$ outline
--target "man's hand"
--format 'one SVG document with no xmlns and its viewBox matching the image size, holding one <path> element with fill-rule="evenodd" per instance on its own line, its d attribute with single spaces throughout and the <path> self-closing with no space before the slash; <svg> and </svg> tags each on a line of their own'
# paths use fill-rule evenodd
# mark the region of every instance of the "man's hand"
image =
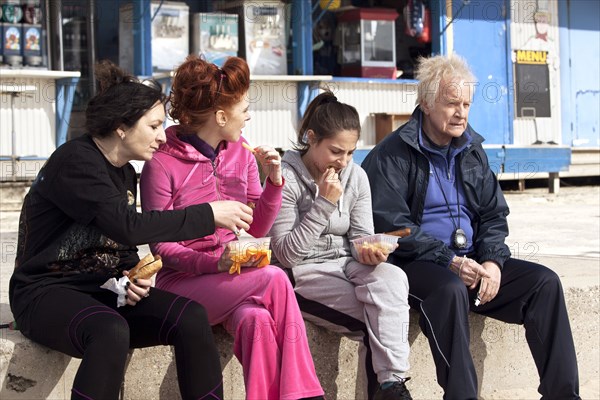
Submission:
<svg viewBox="0 0 600 400">
<path fill-rule="evenodd" d="M 500 283 L 501 277 L 501 270 L 495 262 L 491 261 L 486 261 L 481 265 L 486 271 L 488 273 L 489 277 L 481 280 L 479 291 L 480 305 L 487 303 L 495 298 L 499 290 Z M 470 289 L 474 289 L 477 285 L 473 285 Z"/>
<path fill-rule="evenodd" d="M 450 266 L 450 269 L 457 274 L 462 281 L 470 288 L 475 288 L 478 282 L 483 278 L 490 278 L 490 275 L 485 268 L 474 260 L 464 257 L 455 257 Z"/>
</svg>

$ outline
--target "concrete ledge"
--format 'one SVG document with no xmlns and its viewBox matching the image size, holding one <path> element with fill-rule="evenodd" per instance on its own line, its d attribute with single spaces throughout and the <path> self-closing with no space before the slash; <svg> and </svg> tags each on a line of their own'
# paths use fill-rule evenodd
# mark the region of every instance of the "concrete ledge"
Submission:
<svg viewBox="0 0 600 400">
<path fill-rule="evenodd" d="M 80 361 L 30 341 L 17 331 L 2 330 L 0 342 L 0 399 L 5 400 L 60 399 L 70 398 L 71 385 L 78 368 Z M 327 393 L 328 399 L 364 399 L 364 380 L 356 377 L 359 359 L 357 343 L 307 323 L 307 327 L 311 350 L 319 371 L 319 377 Z M 125 378 L 124 391 L 124 399 L 180 399 L 173 353 L 170 346 L 158 346 L 150 348 L 134 350 L 130 359 Z M 215 327 L 214 331 L 223 367 L 225 399 L 244 399 L 245 395 L 242 368 L 233 354 L 233 339 L 221 327 Z"/>
<path fill-rule="evenodd" d="M 479 377 L 482 399 L 537 399 L 537 372 L 526 343 L 524 329 L 520 326 L 506 324 L 471 314 L 471 347 Z M 80 361 L 61 354 L 29 341 L 18 332 L 2 330 L 0 341 L 0 398 L 4 400 L 21 399 L 64 399 L 70 397 L 71 384 Z M 318 374 L 328 399 L 365 399 L 365 383 L 359 368 L 362 362 L 359 358 L 358 343 L 338 336 L 307 322 L 307 331 Z M 600 398 L 599 351 L 600 334 L 597 328 L 600 311 L 600 297 L 598 285 L 584 289 L 570 288 L 565 292 L 577 351 L 583 398 Z M 180 399 L 171 347 L 156 347 L 134 351 L 127 370 L 124 388 L 124 399 Z M 411 380 L 409 387 L 415 399 L 441 398 L 442 393 L 436 382 L 434 365 L 426 338 L 419 331 L 416 314 L 412 314 L 409 335 L 411 343 Z M 223 367 L 226 399 L 244 399 L 243 374 L 239 363 L 232 354 L 233 340 L 222 328 L 214 328 Z M 2 308 L 9 306 L 1 303 Z"/>
</svg>

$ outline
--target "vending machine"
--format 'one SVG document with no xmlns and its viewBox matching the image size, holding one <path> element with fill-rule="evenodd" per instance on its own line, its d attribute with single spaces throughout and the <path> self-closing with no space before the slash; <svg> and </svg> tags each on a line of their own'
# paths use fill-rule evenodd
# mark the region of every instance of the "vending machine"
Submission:
<svg viewBox="0 0 600 400">
<path fill-rule="evenodd" d="M 189 8 L 185 2 L 157 1 L 151 1 L 150 13 L 153 17 L 151 28 L 151 39 L 152 67 L 153 71 L 171 71 L 183 62 L 189 54 Z M 133 71 L 134 54 L 133 43 L 133 3 L 125 3 L 119 9 L 119 64 L 127 70 Z"/>
<path fill-rule="evenodd" d="M 206 60 L 220 66 L 222 66 L 226 59 L 229 57 L 238 55 L 239 45 L 238 22 L 238 14 L 214 13 L 197 13 L 193 15 L 192 28 L 192 37 L 191 42 L 193 55 L 194 54 L 203 56 Z"/>
<path fill-rule="evenodd" d="M 2 13 L 2 25 L 1 29 L 2 35 L 3 62 L 17 68 L 23 64 L 23 33 L 22 26 L 23 12 L 19 0 L 4 0 L 1 5 Z"/>
<path fill-rule="evenodd" d="M 93 95 L 94 78 L 90 64 L 90 52 L 94 52 L 93 45 L 88 39 L 87 30 L 89 20 L 88 9 L 86 4 L 82 2 L 77 3 L 73 2 L 64 2 L 61 6 L 62 28 L 62 40 L 63 66 L 66 71 L 79 71 L 81 75 L 76 87 L 73 99 L 73 114 L 84 112 L 88 102 Z"/>
<path fill-rule="evenodd" d="M 43 25 L 43 9 L 39 0 L 0 0 L 0 63 L 8 64 L 12 67 L 20 67 L 24 66 L 39 67 L 47 65 L 46 47 L 44 42 L 45 32 Z"/>
<path fill-rule="evenodd" d="M 42 66 L 43 62 L 43 48 L 42 11 L 39 1 L 26 0 L 22 6 L 23 14 L 22 26 L 23 40 L 23 61 L 25 65 L 37 67 Z"/>
<path fill-rule="evenodd" d="M 286 50 L 287 34 L 285 26 L 285 15 L 284 2 L 268 0 L 264 1 L 244 1 L 241 6 L 230 8 L 225 1 L 222 10 L 238 13 L 240 24 L 240 29 L 243 33 L 240 39 L 240 56 L 245 58 L 248 63 L 251 73 L 257 75 L 287 75 L 287 63 Z M 231 2 L 235 5 L 239 2 Z"/>
</svg>

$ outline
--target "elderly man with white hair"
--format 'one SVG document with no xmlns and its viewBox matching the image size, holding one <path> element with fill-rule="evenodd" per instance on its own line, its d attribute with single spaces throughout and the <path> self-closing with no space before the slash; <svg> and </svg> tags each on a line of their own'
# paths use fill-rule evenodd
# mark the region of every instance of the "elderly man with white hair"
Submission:
<svg viewBox="0 0 600 400">
<path fill-rule="evenodd" d="M 409 283 L 409 304 L 420 313 L 420 326 L 429 341 L 436 367 L 438 382 L 445 391 L 444 399 L 477 399 L 477 378 L 469 346 L 469 311 L 494 318 L 504 322 L 524 325 L 529 346 L 540 376 L 539 391 L 544 399 L 579 399 L 578 369 L 575 350 L 560 278 L 545 266 L 513 258 L 505 241 L 508 232 L 507 217 L 509 209 L 482 147 L 483 138 L 467 122 L 477 80 L 464 60 L 456 55 L 422 58 L 417 72 L 418 86 L 418 106 L 409 121 L 375 147 L 362 164 L 369 177 L 372 194 L 375 232 L 387 232 L 410 227 L 412 234 L 399 240 L 399 247 L 387 259 L 406 273 Z"/>
</svg>

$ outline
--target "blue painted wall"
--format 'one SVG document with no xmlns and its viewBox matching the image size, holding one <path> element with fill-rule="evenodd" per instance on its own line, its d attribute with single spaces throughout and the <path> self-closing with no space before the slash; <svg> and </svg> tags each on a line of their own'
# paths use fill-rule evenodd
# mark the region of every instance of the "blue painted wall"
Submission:
<svg viewBox="0 0 600 400">
<path fill-rule="evenodd" d="M 561 85 L 561 96 L 563 143 L 574 147 L 600 147 L 600 2 L 596 0 L 573 0 L 559 2 Z"/>
<path fill-rule="evenodd" d="M 512 95 L 508 84 L 512 81 L 512 70 L 510 66 L 508 18 L 510 14 L 507 10 L 507 0 L 470 1 L 463 5 L 463 0 L 453 0 L 453 13 L 455 18 L 453 24 L 454 52 L 466 58 L 477 78 L 479 83 L 475 94 L 474 103 L 470 113 L 470 122 L 473 127 L 486 138 L 486 144 L 512 144 L 512 122 L 513 118 Z"/>
</svg>

